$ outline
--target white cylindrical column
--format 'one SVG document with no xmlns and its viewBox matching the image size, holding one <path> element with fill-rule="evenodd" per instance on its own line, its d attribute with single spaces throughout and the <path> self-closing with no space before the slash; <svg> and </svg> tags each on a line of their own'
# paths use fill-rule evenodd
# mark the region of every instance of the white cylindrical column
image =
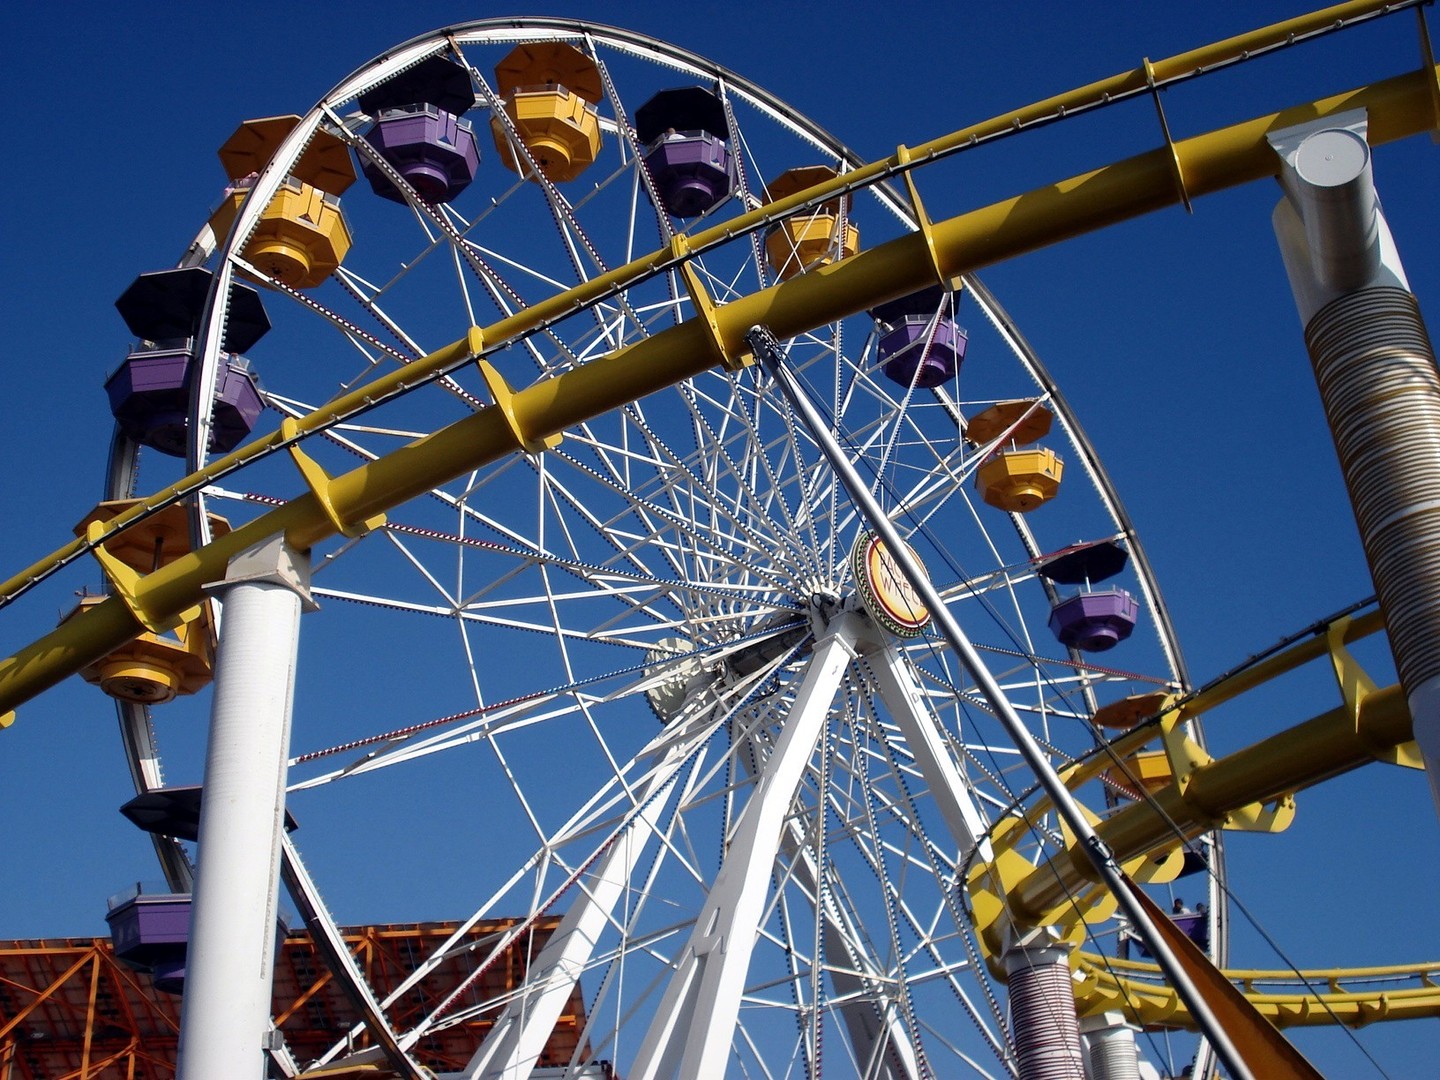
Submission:
<svg viewBox="0 0 1440 1080">
<path fill-rule="evenodd" d="M 198 837 L 198 870 L 193 901 L 177 1069 L 179 1080 L 208 1080 L 265 1076 L 264 1051 L 270 1025 L 273 959 L 277 928 L 277 889 L 299 617 L 308 597 L 308 557 L 294 552 L 279 536 L 233 559 L 225 580 L 210 588 L 224 603 L 223 635 L 217 653 L 210 729 Z"/>
<path fill-rule="evenodd" d="M 1136 1028 L 1125 1021 L 1123 1014 L 1114 1011 L 1081 1020 L 1080 1029 L 1088 1054 L 1089 1080 L 1140 1080 L 1139 1060 L 1135 1036 Z"/>
</svg>

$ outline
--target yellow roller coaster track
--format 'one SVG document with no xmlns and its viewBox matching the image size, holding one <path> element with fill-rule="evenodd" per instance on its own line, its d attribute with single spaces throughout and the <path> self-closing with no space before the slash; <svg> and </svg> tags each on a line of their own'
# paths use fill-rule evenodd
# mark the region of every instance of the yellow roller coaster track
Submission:
<svg viewBox="0 0 1440 1080">
<path fill-rule="evenodd" d="M 1295 793 L 1353 769 L 1376 763 L 1419 768 L 1419 757 L 1411 738 L 1411 719 L 1398 685 L 1379 689 L 1350 654 L 1347 644 L 1383 628 L 1379 611 L 1334 619 L 1306 639 L 1186 699 L 1157 694 L 1152 716 L 1061 773 L 1071 790 L 1098 792 L 1106 781 L 1145 795 L 1093 819 L 1097 831 L 1135 881 L 1158 884 L 1173 880 L 1181 870 L 1186 842 L 1214 829 L 1281 831 L 1294 816 Z M 1043 797 L 997 822 L 991 836 L 994 858 L 970 872 L 970 895 L 977 926 L 993 967 L 1008 925 L 1051 925 L 1079 944 L 1088 923 L 1108 918 L 1116 908 L 1112 897 L 1096 886 L 1092 864 L 1072 844 L 1038 867 L 1016 849 L 1049 805 Z M 1279 1026 L 1369 1022 L 1440 1015 L 1440 965 L 1439 961 L 1381 968 L 1226 972 L 1262 1014 Z M 1340 705 L 1221 759 L 1212 759 L 1186 731 L 1189 722 L 1267 682 L 1323 657 L 1336 675 Z M 1191 1027 L 1190 1014 L 1155 966 L 1079 951 L 1072 956 L 1077 1004 L 1082 1016 L 1118 1010 L 1145 1027 Z M 1129 764 L 1153 745 L 1161 745 L 1168 782 L 1146 788 Z"/>
<path fill-rule="evenodd" d="M 745 364 L 744 334 L 761 323 L 782 339 L 1029 251 L 1159 209 L 1280 173 L 1281 162 L 1266 140 L 1271 131 L 1351 110 L 1366 109 L 1372 146 L 1436 129 L 1440 110 L 1440 71 L 1430 62 L 1407 74 L 1178 141 L 1168 138 L 1154 150 L 942 221 L 928 221 L 911 186 L 918 232 L 720 306 L 711 301 L 685 263 L 696 254 L 857 187 L 902 175 L 990 137 L 1181 79 L 1323 29 L 1387 12 L 1394 4 L 1363 0 L 1339 5 L 1140 68 L 968 127 L 773 203 L 598 277 L 482 329 L 472 326 L 453 344 L 367 385 L 167 488 L 0 584 L 0 603 L 148 514 L 256 458 L 294 444 L 336 421 L 486 355 L 650 275 L 677 268 L 684 277 L 699 316 L 585 365 L 512 392 L 484 365 L 496 404 L 333 479 L 300 465 L 308 491 L 203 548 L 136 580 L 0 663 L 0 727 L 12 720 L 14 708 L 149 629 L 177 624 L 237 553 L 280 533 L 299 549 L 367 528 L 389 509 L 471 470 L 515 452 L 543 452 L 569 428 L 716 366 Z M 1178 873 L 1183 841 L 1218 827 L 1277 830 L 1289 820 L 1296 791 L 1369 762 L 1415 765 L 1409 716 L 1398 687 L 1375 688 L 1345 652 L 1345 642 L 1380 627 L 1376 616 L 1332 625 L 1325 633 L 1188 700 L 1167 700 L 1154 717 L 1069 770 L 1066 783 L 1079 790 L 1149 743 L 1160 742 L 1172 777 L 1167 785 L 1096 820 L 1098 830 L 1140 882 L 1160 882 Z M 1037 869 L 1015 849 L 1027 829 L 1018 815 L 1002 818 L 992 837 L 995 859 L 971 870 L 972 902 L 983 942 L 994 956 L 1003 923 L 1063 926 L 1078 940 L 1085 921 L 1108 916 L 1114 902 L 1094 887 L 1088 863 L 1071 846 Z M 1231 972 L 1260 1009 L 1280 1026 L 1440 1015 L 1439 964 L 1305 973 L 1301 990 L 1296 972 Z M 1187 732 L 1189 720 L 1280 671 L 1325 654 L 1334 665 L 1344 701 L 1334 709 L 1238 753 L 1213 761 Z M 1149 966 L 1076 953 L 1077 1001 L 1085 1014 L 1120 1008 L 1145 1025 L 1185 1026 L 1187 1013 Z"/>
<path fill-rule="evenodd" d="M 496 407 L 485 409 L 341 476 L 140 580 L 129 594 L 95 606 L 0 664 L 0 725 L 18 704 L 103 657 L 148 627 L 175 623 L 236 553 L 280 532 L 299 550 L 372 521 L 378 514 L 500 457 L 538 447 L 570 428 L 711 368 L 745 362 L 744 334 L 759 323 L 784 339 L 1012 257 L 1161 208 L 1278 174 L 1282 163 L 1267 141 L 1267 133 L 1351 110 L 1367 110 L 1369 142 L 1375 146 L 1435 129 L 1440 111 L 1440 70 L 1428 64 L 1416 71 L 1192 137 L 942 221 L 922 220 L 919 231 L 720 306 L 698 295 L 699 316 L 584 365 L 502 396 Z M 237 466 L 504 346 L 604 298 L 619 287 L 683 264 L 690 256 L 866 182 L 875 182 L 1027 121 L 1085 108 L 1158 78 L 1156 73 L 1203 69 L 1331 24 L 1386 10 L 1393 6 L 1369 0 L 1341 5 L 1141 69 L 967 128 L 814 187 L 691 237 L 687 244 L 653 253 L 500 320 L 349 394 L 284 430 L 240 449 L 119 515 L 84 542 L 71 542 L 0 585 L 3 602 L 55 567 L 167 502 L 197 490 Z"/>
</svg>

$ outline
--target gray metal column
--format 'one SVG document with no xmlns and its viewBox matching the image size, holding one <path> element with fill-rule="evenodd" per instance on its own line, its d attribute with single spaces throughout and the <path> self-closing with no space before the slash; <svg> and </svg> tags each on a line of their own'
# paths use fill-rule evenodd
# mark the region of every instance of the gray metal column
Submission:
<svg viewBox="0 0 1440 1080">
<path fill-rule="evenodd" d="M 1440 380 L 1433 349 L 1383 215 L 1374 187 L 1364 112 L 1357 112 L 1277 133 L 1270 140 L 1286 164 L 1281 178 L 1287 197 L 1276 209 L 1273 221 L 1305 333 L 1305 339 L 1378 596 L 1436 803 L 1440 808 Z"/>
<path fill-rule="evenodd" d="M 1126 1022 L 1122 1013 L 1114 1011 L 1083 1019 L 1080 1023 L 1080 1031 L 1087 1051 L 1089 1080 L 1140 1080 L 1139 1061 L 1134 1026 Z"/>
<path fill-rule="evenodd" d="M 1047 927 L 1026 932 L 1007 947 L 1004 957 L 1009 990 L 1011 1033 L 1016 1055 L 1019 1080 L 1085 1080 L 1085 1071 L 1068 956 L 1070 949 Z"/>
</svg>

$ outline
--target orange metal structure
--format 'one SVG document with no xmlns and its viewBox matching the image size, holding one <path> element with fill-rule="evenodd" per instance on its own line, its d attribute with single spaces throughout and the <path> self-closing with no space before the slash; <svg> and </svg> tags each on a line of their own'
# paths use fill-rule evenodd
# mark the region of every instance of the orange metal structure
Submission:
<svg viewBox="0 0 1440 1080">
<path fill-rule="evenodd" d="M 0 1078 L 11 1080 L 170 1080 L 174 1075 L 181 998 L 155 990 L 149 975 L 134 971 L 116 959 L 108 937 L 0 941 Z M 293 1058 L 302 1065 L 318 1058 L 357 1023 L 354 1011 L 306 933 L 291 933 L 276 962 L 272 1015 Z M 345 931 L 347 944 L 379 997 L 387 997 L 423 958 L 456 930 L 455 923 L 370 925 Z M 540 921 L 466 990 L 456 1009 L 500 998 L 523 978 L 528 957 L 537 954 L 559 918 Z M 412 1051 L 417 1060 L 438 1072 L 461 1069 L 492 1024 L 498 1007 L 421 1040 Z M 442 965 L 440 982 L 430 980 L 398 1001 L 390 1016 L 408 1028 L 433 1010 L 442 997 L 472 977 L 484 951 L 460 951 L 460 956 Z M 538 1065 L 564 1065 L 570 1061 L 584 1024 L 584 1006 L 578 987 L 556 1026 Z M 478 923 L 466 936 L 477 943 L 512 930 L 512 919 Z M 367 1045 L 363 1036 L 355 1041 L 356 1050 Z"/>
</svg>

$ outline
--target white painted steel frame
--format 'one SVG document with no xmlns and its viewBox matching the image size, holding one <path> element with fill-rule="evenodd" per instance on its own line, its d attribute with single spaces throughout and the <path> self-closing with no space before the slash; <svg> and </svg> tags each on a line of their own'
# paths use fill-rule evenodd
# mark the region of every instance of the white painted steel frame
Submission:
<svg viewBox="0 0 1440 1080">
<path fill-rule="evenodd" d="M 785 822 L 830 711 L 831 704 L 861 632 L 858 617 L 843 613 L 822 632 L 770 758 L 765 762 L 727 845 L 726 857 L 710 889 L 653 1020 L 629 1072 L 637 1080 L 658 1080 L 669 1077 L 698 1078 L 715 1075 L 729 1059 L 745 980 Z"/>
<path fill-rule="evenodd" d="M 634 790 L 639 812 L 585 878 L 556 930 L 532 963 L 521 991 L 496 1020 L 491 1032 L 464 1070 L 463 1075 L 486 1080 L 527 1075 L 540 1056 L 560 1014 L 588 964 L 607 923 L 614 921 L 614 911 L 652 840 L 665 805 L 660 796 L 686 762 L 685 746 L 671 745 L 658 769 Z"/>
<path fill-rule="evenodd" d="M 278 538 L 233 560 L 227 580 L 217 587 L 230 611 L 215 664 L 215 681 L 199 827 L 199 868 L 192 904 L 176 1075 L 193 1080 L 222 1076 L 263 1076 L 267 1045 L 278 918 L 277 892 L 285 814 L 285 787 L 300 618 L 308 584 L 308 558 Z"/>
<path fill-rule="evenodd" d="M 549 865 L 575 869 L 555 856 L 553 846 L 570 833 L 541 829 L 537 809 L 547 795 L 534 790 L 498 749 L 498 741 L 544 722 L 573 717 L 588 725 L 609 755 L 595 711 L 625 700 L 614 691 L 588 693 L 583 682 L 541 685 L 523 700 L 492 702 L 481 690 L 483 644 L 471 639 L 472 629 L 548 634 L 566 665 L 590 636 L 626 648 L 649 643 L 634 631 L 637 612 L 652 621 L 646 631 L 754 634 L 770 598 L 794 592 L 806 576 L 828 578 L 844 560 L 844 537 L 855 525 L 833 481 L 812 460 L 796 478 L 793 457 L 814 452 L 791 422 L 778 431 L 742 379 L 699 382 L 681 389 L 677 400 L 702 436 L 703 450 L 688 453 L 654 434 L 656 418 L 675 405 L 636 404 L 625 412 L 629 441 L 620 441 L 602 424 L 586 425 L 546 459 L 515 460 L 462 488 L 433 493 L 454 511 L 456 526 L 445 536 L 389 528 L 378 534 L 433 590 L 425 600 L 380 589 L 318 588 L 316 595 L 336 602 L 452 619 L 460 630 L 478 706 L 470 714 L 432 720 L 436 734 L 381 739 L 357 761 L 301 781 L 297 787 L 322 786 L 467 745 L 485 745 L 533 824 L 541 848 L 491 894 L 470 921 L 490 912 L 523 875 Z M 730 109 L 738 103 L 785 129 L 804 148 L 851 168 L 858 160 L 840 143 L 744 79 L 670 46 L 623 31 L 544 19 L 473 24 L 454 31 L 460 46 L 531 39 L 565 40 L 642 59 L 702 81 L 716 79 Z M 577 363 L 689 313 L 688 301 L 646 304 L 621 296 L 596 308 L 586 332 L 547 330 L 523 341 L 520 348 L 542 372 Z M 311 133 L 336 119 L 347 100 L 448 43 L 434 35 L 397 48 L 342 83 L 290 136 L 249 203 L 221 260 L 227 274 L 244 266 L 233 253 L 256 219 L 266 183 L 272 188 Z M 1040 363 L 984 288 L 972 280 L 968 291 L 1017 357 L 1028 380 L 1052 400 L 1103 502 L 1113 534 L 1127 538 L 1138 561 L 1139 549 L 1104 474 Z M 534 260 L 513 259 L 492 247 L 468 241 L 451 246 L 467 319 L 477 302 L 459 269 L 464 264 L 479 274 L 483 290 L 505 311 L 519 305 L 496 267 L 561 290 L 567 282 Z M 837 327 L 812 334 L 809 374 L 832 380 L 835 395 L 862 396 L 866 365 L 874 364 L 873 339 L 848 348 Z M 978 461 L 957 451 L 958 437 L 952 446 L 925 449 L 934 471 L 895 496 L 897 505 L 909 498 L 933 515 L 957 492 Z M 905 452 L 899 434 L 914 437 L 909 411 L 937 407 L 922 395 L 904 394 L 889 423 L 863 422 L 848 434 L 875 459 Z M 385 279 L 348 270 L 342 275 L 364 314 L 382 323 L 409 349 L 424 337 L 388 314 Z M 324 439 L 365 458 L 412 431 L 405 423 L 367 419 L 325 432 Z M 881 960 L 859 953 L 850 958 L 872 999 L 880 1002 L 892 1045 L 913 1044 L 915 1033 L 886 1002 Z M 535 478 L 538 495 L 528 522 L 484 496 L 497 479 L 528 472 Z M 563 509 L 575 526 L 610 540 L 616 560 L 601 568 L 564 554 Z M 793 828 L 779 844 L 794 880 L 815 895 L 827 873 Z M 498 536 L 508 542 L 514 570 L 485 579 L 463 561 L 477 538 Z M 547 189 L 560 242 L 573 255 L 583 243 L 579 221 L 593 192 L 569 207 L 560 193 Z M 708 287 L 721 302 L 749 286 L 714 257 L 696 264 Z M 1016 693 L 1036 694 L 1039 645 L 1023 625 L 1021 666 L 1030 678 L 1015 680 Z M 583 594 L 603 597 L 626 612 L 596 626 L 577 621 Z M 854 917 L 830 901 L 820 916 L 825 949 L 852 935 L 839 929 Z M 1150 596 L 1173 681 L 1178 657 L 1146 568 L 1141 587 Z M 965 967 L 930 942 L 922 950 L 960 998 L 958 975 Z M 526 598 L 505 593 L 511 577 L 537 570 L 541 587 L 527 597 L 544 617 L 526 614 Z M 895 915 L 907 933 L 924 934 L 931 918 L 898 898 Z M 894 218 L 913 226 L 907 202 L 892 191 L 877 189 L 876 200 Z M 917 832 L 927 828 L 893 796 L 882 792 L 883 810 Z M 467 236 L 479 236 L 489 210 L 466 220 L 447 207 L 444 219 Z M 1027 565 L 1006 568 L 996 587 L 1012 592 L 1033 577 Z M 423 544 L 443 544 L 460 566 L 452 582 Z M 589 483 L 630 502 L 612 513 L 593 505 Z M 352 340 L 370 366 L 405 355 Z M 622 786 L 633 781 L 635 762 L 620 751 L 610 763 Z M 220 336 L 218 317 L 207 324 L 206 370 L 213 370 Z M 427 243 L 445 244 L 444 228 L 416 213 Z M 966 708 L 964 693 L 931 683 L 925 693 L 945 694 L 953 710 Z M 914 852 L 905 855 L 907 872 L 940 872 Z M 410 1046 L 450 1014 L 433 1018 L 403 1037 Z M 1057 703 L 1043 700 L 1027 707 L 1043 726 Z M 532 189 L 517 179 L 497 202 L 501 207 Z M 254 494 L 212 489 L 209 498 L 253 500 Z M 677 863 L 680 842 L 662 833 L 657 839 Z M 872 867 L 893 895 L 902 891 L 877 861 Z M 648 471 L 667 480 L 641 490 L 634 479 Z M 832 971 L 832 993 L 843 999 L 845 974 Z M 637 183 L 630 198 L 632 218 L 644 208 Z M 594 800 L 571 821 L 600 818 Z M 276 399 L 290 413 L 304 412 L 304 401 Z M 839 1007 L 851 1031 L 861 1009 Z M 334 313 L 311 308 L 337 328 L 345 325 Z M 952 799 L 950 829 L 966 818 Z M 1030 554 L 1040 545 L 1017 520 Z M 749 572 L 743 581 L 725 570 L 726 561 Z M 1052 674 L 1049 697 L 1068 692 Z M 581 279 L 591 273 L 582 257 L 572 271 Z M 887 766 L 899 773 L 920 767 L 908 761 Z M 558 585 L 562 574 L 582 582 L 573 589 Z M 1000 806 L 1004 797 L 991 791 L 981 799 Z M 636 229 L 630 235 L 628 255 L 643 238 Z M 923 707 L 914 687 L 907 711 Z M 580 470 L 582 449 L 597 462 Z M 766 669 L 771 676 L 784 673 L 783 660 Z M 750 267 L 762 282 L 769 270 Z M 755 127 L 748 117 L 739 137 Z M 438 958 L 421 965 L 417 980 Z M 1087 688 L 1089 676 L 1071 676 Z"/>
</svg>

